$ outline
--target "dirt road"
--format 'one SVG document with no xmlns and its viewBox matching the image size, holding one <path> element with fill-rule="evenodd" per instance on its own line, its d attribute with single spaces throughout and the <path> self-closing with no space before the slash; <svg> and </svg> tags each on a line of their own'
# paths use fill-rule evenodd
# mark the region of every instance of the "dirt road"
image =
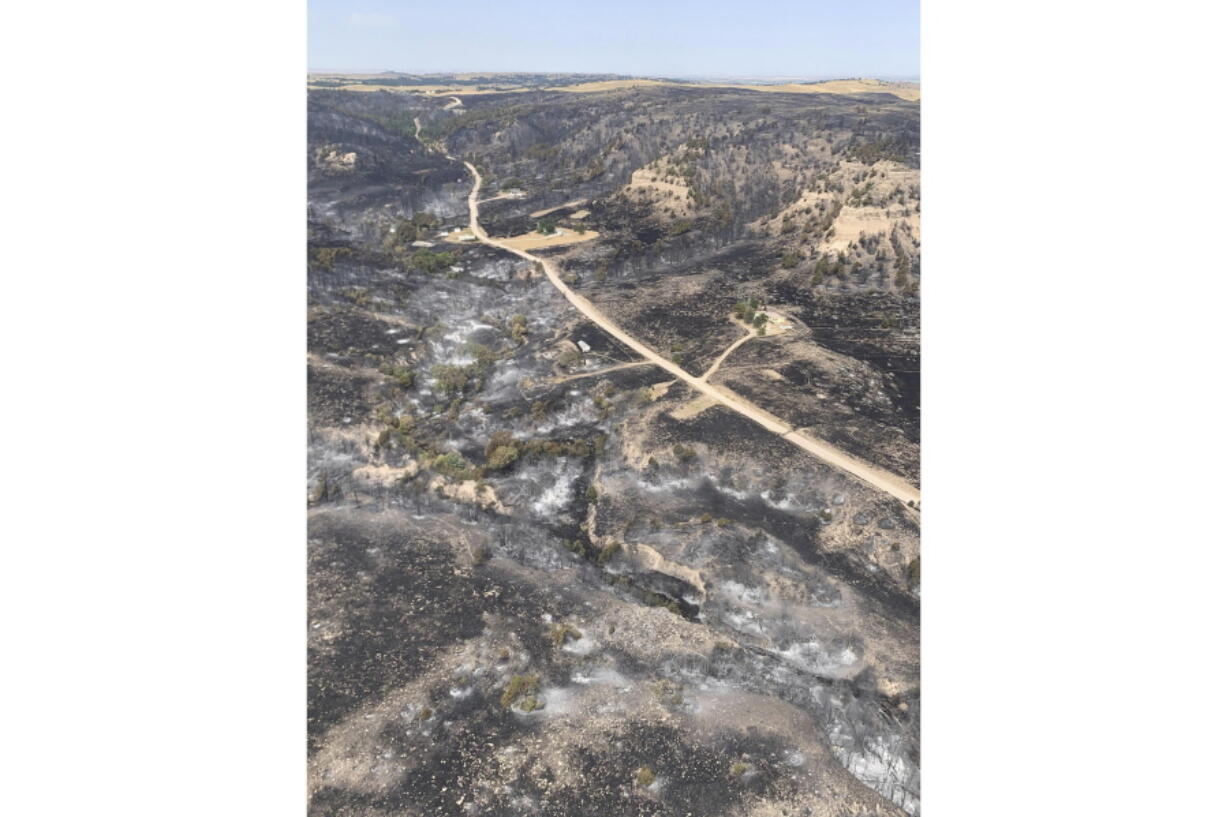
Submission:
<svg viewBox="0 0 1226 817">
<path fill-rule="evenodd" d="M 575 292 L 561 280 L 555 263 L 489 237 L 479 223 L 479 194 L 483 178 L 471 163 L 463 162 L 475 180 L 468 198 L 470 217 L 470 231 L 484 244 L 502 249 L 530 261 L 540 264 L 551 283 L 587 318 L 652 363 L 685 383 L 697 392 L 704 394 L 829 464 L 842 470 L 873 487 L 888 493 L 903 502 L 920 503 L 920 492 L 902 477 L 870 464 L 841 450 L 826 442 L 807 435 L 728 389 L 691 374 L 628 334 L 593 305 L 589 300 Z"/>
<path fill-rule="evenodd" d="M 709 381 L 710 377 L 716 372 L 729 355 L 743 344 L 754 337 L 756 333 L 751 331 L 733 343 L 724 351 L 701 377 L 700 379 L 704 381 Z"/>
</svg>

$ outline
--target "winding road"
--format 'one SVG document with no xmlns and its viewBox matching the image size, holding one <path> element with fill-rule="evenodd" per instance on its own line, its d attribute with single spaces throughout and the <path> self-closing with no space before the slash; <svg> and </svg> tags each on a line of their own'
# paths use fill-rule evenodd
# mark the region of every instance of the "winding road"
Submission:
<svg viewBox="0 0 1226 817">
<path fill-rule="evenodd" d="M 695 391 L 706 395 L 823 461 L 847 473 L 861 481 L 906 503 L 920 504 L 920 492 L 904 478 L 866 462 L 835 447 L 829 443 L 807 435 L 725 387 L 708 382 L 706 378 L 715 367 L 702 377 L 692 375 L 670 360 L 662 356 L 626 332 L 581 295 L 573 291 L 561 278 L 556 264 L 551 260 L 517 249 L 489 236 L 479 224 L 479 194 L 483 178 L 472 164 L 465 160 L 465 165 L 475 181 L 468 197 L 470 220 L 469 229 L 480 243 L 498 248 L 530 261 L 540 264 L 549 280 L 573 306 L 587 318 L 651 363 L 683 382 Z M 725 356 L 746 337 L 725 352 Z"/>
</svg>

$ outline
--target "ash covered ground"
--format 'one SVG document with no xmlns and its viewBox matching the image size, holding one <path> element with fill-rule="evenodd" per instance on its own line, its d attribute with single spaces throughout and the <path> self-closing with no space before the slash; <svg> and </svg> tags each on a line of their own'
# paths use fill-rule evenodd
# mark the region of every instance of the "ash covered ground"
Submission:
<svg viewBox="0 0 1226 817">
<path fill-rule="evenodd" d="M 460 238 L 472 178 L 452 156 L 472 161 L 489 181 L 481 221 L 494 237 L 551 228 L 596 238 L 551 248 L 577 289 L 634 336 L 699 375 L 748 333 L 710 377 L 792 424 L 918 484 L 918 104 L 885 94 L 765 94 L 739 89 L 633 88 L 596 93 L 536 92 L 467 94 L 460 105 L 412 92 L 313 90 L 309 93 L 308 316 L 309 787 L 311 815 L 919 815 L 919 531 L 916 513 L 722 406 L 711 404 L 635 354 L 579 315 L 528 260 Z M 762 334 L 733 313 L 746 301 L 776 321 Z"/>
</svg>

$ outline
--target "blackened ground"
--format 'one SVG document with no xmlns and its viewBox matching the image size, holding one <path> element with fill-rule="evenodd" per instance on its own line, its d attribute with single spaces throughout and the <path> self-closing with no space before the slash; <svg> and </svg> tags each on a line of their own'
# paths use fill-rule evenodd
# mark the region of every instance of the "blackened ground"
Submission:
<svg viewBox="0 0 1226 817">
<path fill-rule="evenodd" d="M 369 390 L 374 381 L 370 377 L 336 368 L 316 366 L 308 366 L 308 412 L 317 422 L 331 426 L 345 426 L 368 415 L 375 408 Z"/>
<path fill-rule="evenodd" d="M 724 734 L 713 746 L 694 742 L 677 729 L 659 725 L 630 723 L 624 728 L 602 735 L 595 744 L 606 748 L 602 752 L 590 747 L 577 753 L 577 770 L 584 784 L 569 791 L 572 808 L 583 809 L 583 813 L 602 814 L 626 813 L 626 792 L 635 788 L 633 780 L 628 780 L 622 770 L 647 768 L 668 788 L 668 799 L 665 803 L 645 798 L 633 813 L 649 815 L 725 814 L 738 802 L 774 794 L 786 794 L 795 787 L 775 765 L 747 779 L 729 772 L 743 755 L 760 757 L 779 753 L 783 748 L 778 740 L 750 737 L 735 733 Z"/>
<path fill-rule="evenodd" d="M 531 615 L 542 608 L 522 586 L 493 582 L 487 574 L 459 576 L 452 546 L 415 535 L 402 524 L 379 524 L 378 520 L 357 514 L 314 514 L 309 527 L 309 606 L 312 621 L 330 629 L 327 642 L 310 650 L 308 733 L 315 741 L 333 724 L 362 705 L 377 699 L 387 689 L 419 674 L 440 651 L 482 632 L 481 612 L 495 608 Z M 487 601 L 486 592 L 497 585 L 498 603 Z"/>
<path fill-rule="evenodd" d="M 590 321 L 578 322 L 568 338 L 577 345 L 581 342 L 586 343 L 592 352 L 612 361 L 629 362 L 641 359 L 639 355 Z"/>
<path fill-rule="evenodd" d="M 794 306 L 798 317 L 806 324 L 817 344 L 876 366 L 896 379 L 900 395 L 899 409 L 914 423 L 918 423 L 920 411 L 919 394 L 919 302 L 917 298 L 889 293 L 852 293 L 828 292 L 777 283 L 771 290 L 771 298 Z"/>
<path fill-rule="evenodd" d="M 454 155 L 474 158 L 492 185 L 518 177 L 528 196 L 488 203 L 491 230 L 521 231 L 537 209 L 584 198 L 599 240 L 552 251 L 585 294 L 650 344 L 699 373 L 744 330 L 727 319 L 735 301 L 757 294 L 774 307 L 802 309 L 818 343 L 839 335 L 824 324 L 861 329 L 885 323 L 885 337 L 839 346 L 859 367 L 916 353 L 881 302 L 779 275 L 781 244 L 751 232 L 748 222 L 787 203 L 795 191 L 764 170 L 789 146 L 831 139 L 848 151 L 888 128 L 909 146 L 918 123 L 914 107 L 883 101 L 689 90 L 576 96 L 541 92 L 466 96 L 461 109 L 442 110 L 447 101 L 410 93 L 311 92 L 309 163 L 309 718 L 311 815 L 766 815 L 917 814 L 918 805 L 918 540 L 905 509 L 719 406 L 682 421 L 671 414 L 695 396 L 661 372 L 651 365 L 557 381 L 635 355 L 585 321 L 526 262 L 485 246 L 428 240 L 455 257 L 428 273 L 383 243 L 394 220 L 429 212 L 440 231 L 466 225 L 469 179 L 461 167 L 413 138 L 415 118 Z M 730 202 L 726 219 L 709 206 L 688 224 L 669 223 L 613 194 L 635 169 L 700 135 L 712 146 L 694 161 L 699 194 Z M 892 407 L 873 403 L 848 380 L 822 384 L 863 420 L 903 426 L 905 387 L 887 388 Z M 771 363 L 801 396 L 817 375 L 800 353 Z M 801 176 L 828 170 L 818 151 L 796 161 Z M 593 349 L 585 362 L 559 357 L 568 340 Z"/>
<path fill-rule="evenodd" d="M 396 339 L 411 336 L 416 332 L 403 326 L 379 320 L 357 308 L 333 311 L 318 311 L 308 316 L 307 333 L 307 346 L 309 351 L 318 354 L 346 355 L 381 350 L 393 351 Z"/>
<path fill-rule="evenodd" d="M 698 486 L 698 506 L 707 509 L 713 516 L 733 520 L 752 530 L 761 530 L 792 546 L 798 555 L 858 589 L 881 605 L 892 615 L 918 624 L 919 600 L 886 572 L 871 569 L 871 564 L 851 552 L 823 549 L 823 526 L 819 517 L 778 509 L 757 495 L 740 499 L 716 488 L 717 475 L 703 474 Z M 693 444 L 716 438 L 737 442 L 738 446 L 754 452 L 755 458 L 768 462 L 785 463 L 795 457 L 794 446 L 743 417 L 721 406 L 714 407 L 687 421 L 677 421 L 666 414 L 658 419 L 661 442 L 668 446 Z"/>
</svg>

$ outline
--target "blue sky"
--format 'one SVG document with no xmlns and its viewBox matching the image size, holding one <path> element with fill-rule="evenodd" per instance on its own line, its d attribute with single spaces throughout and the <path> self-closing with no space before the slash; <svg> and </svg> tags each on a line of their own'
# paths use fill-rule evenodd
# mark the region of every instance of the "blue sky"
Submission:
<svg viewBox="0 0 1226 817">
<path fill-rule="evenodd" d="M 488 71 L 554 71 L 676 76 L 767 76 L 919 78 L 919 0 L 782 0 L 775 2 L 712 0 L 590 0 L 586 2 L 454 0 L 309 0 L 309 65 L 310 70 Z"/>
</svg>

